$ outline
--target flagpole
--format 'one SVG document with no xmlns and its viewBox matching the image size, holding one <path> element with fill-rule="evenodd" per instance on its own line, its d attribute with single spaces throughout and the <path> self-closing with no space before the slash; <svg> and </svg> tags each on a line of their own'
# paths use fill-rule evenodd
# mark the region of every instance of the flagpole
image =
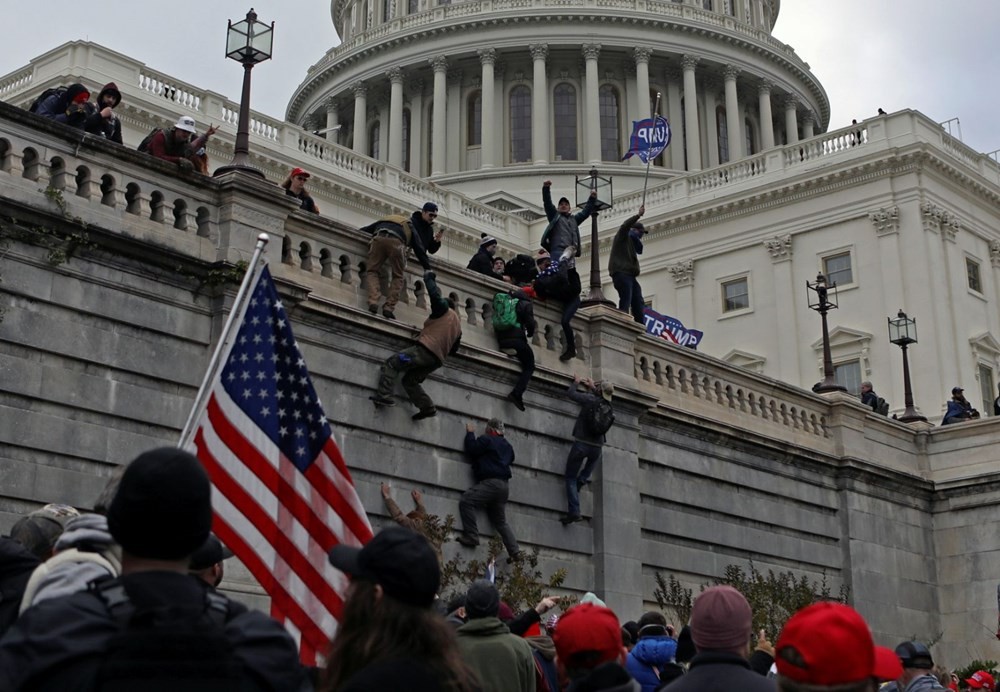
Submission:
<svg viewBox="0 0 1000 692">
<path fill-rule="evenodd" d="M 646 194 L 651 163 L 652 158 L 647 156 L 646 169 L 641 206 L 645 205 Z M 658 108 L 661 97 L 661 92 L 657 92 L 654 107 L 654 111 L 652 117 L 654 125 L 655 126 L 657 115 L 658 117 Z"/>
<path fill-rule="evenodd" d="M 250 263 L 236 296 L 235 300 L 196 396 L 195 401 L 183 429 L 178 446 L 183 448 L 189 437 L 193 432 L 192 428 L 196 419 L 203 409 L 206 403 L 209 384 L 218 366 L 222 353 L 228 342 L 237 317 L 241 318 L 246 311 L 246 295 L 250 286 L 260 270 L 258 263 L 266 245 L 270 241 L 267 233 L 260 233 L 258 237 Z"/>
</svg>

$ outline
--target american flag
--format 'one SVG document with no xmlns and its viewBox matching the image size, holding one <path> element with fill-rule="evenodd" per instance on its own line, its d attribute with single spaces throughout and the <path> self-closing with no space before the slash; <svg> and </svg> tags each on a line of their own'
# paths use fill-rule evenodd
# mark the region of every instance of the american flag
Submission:
<svg viewBox="0 0 1000 692">
<path fill-rule="evenodd" d="M 272 599 L 272 615 L 284 624 L 299 643 L 302 663 L 313 664 L 325 650 L 341 616 L 347 584 L 345 576 L 328 564 L 327 553 L 335 544 L 362 545 L 373 536 L 370 525 L 291 330 L 290 324 L 268 269 L 265 265 L 249 290 L 245 314 L 225 348 L 205 406 L 192 428 L 195 452 L 208 471 L 213 485 L 214 530 L 219 537 L 240 558 Z"/>
</svg>

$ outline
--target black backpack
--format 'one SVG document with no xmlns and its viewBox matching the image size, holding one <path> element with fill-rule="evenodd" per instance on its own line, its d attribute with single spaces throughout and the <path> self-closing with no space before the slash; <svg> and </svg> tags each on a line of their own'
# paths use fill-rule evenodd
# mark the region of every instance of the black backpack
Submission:
<svg viewBox="0 0 1000 692">
<path fill-rule="evenodd" d="M 45 90 L 33 101 L 29 107 L 29 112 L 36 113 L 42 102 L 43 102 L 49 97 L 55 94 L 60 94 L 60 95 L 66 91 L 67 87 L 63 86 L 53 87 Z"/>
<path fill-rule="evenodd" d="M 615 421 L 613 409 L 610 403 L 602 397 L 598 397 L 596 401 L 588 403 L 584 409 L 583 416 L 584 423 L 590 434 L 594 437 L 604 435 L 611 428 Z"/>
<path fill-rule="evenodd" d="M 875 411 L 881 415 L 888 416 L 889 410 L 890 408 L 888 403 L 883 397 L 878 397 L 876 401 Z"/>
<path fill-rule="evenodd" d="M 136 149 L 140 152 L 148 152 L 151 141 L 157 133 L 159 133 L 163 128 L 156 128 L 146 136 L 140 143 Z"/>
<path fill-rule="evenodd" d="M 523 285 L 531 283 L 537 276 L 538 272 L 534 258 L 526 254 L 519 254 L 506 263 L 504 273 L 511 277 L 515 285 Z"/>
<path fill-rule="evenodd" d="M 120 580 L 114 579 L 92 583 L 89 588 L 105 605 L 120 629 L 108 642 L 100 669 L 98 689 L 104 692 L 165 692 L 177 690 L 188 692 L 214 692 L 243 689 L 247 674 L 225 633 L 224 626 L 229 616 L 229 601 L 213 590 L 206 590 L 202 607 L 176 606 L 138 607 L 134 605 Z"/>
</svg>

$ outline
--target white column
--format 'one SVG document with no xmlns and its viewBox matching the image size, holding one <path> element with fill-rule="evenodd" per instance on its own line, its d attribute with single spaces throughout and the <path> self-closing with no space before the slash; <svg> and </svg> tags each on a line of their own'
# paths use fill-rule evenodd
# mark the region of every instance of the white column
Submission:
<svg viewBox="0 0 1000 692">
<path fill-rule="evenodd" d="M 707 153 L 707 167 L 714 167 L 720 164 L 719 142 L 716 110 L 720 102 L 719 85 L 717 80 L 713 77 L 708 77 L 703 84 L 702 97 L 704 101 L 704 108 L 702 109 L 704 130 L 706 134 L 705 143 L 707 151 L 702 153 Z"/>
<path fill-rule="evenodd" d="M 636 71 L 636 81 L 637 109 L 634 113 L 634 119 L 639 120 L 651 117 L 651 100 L 649 78 L 649 63 L 653 50 L 647 47 L 634 47 L 633 52 Z M 646 167 L 636 155 L 630 159 L 630 164 L 635 167 Z M 661 101 L 660 109 L 662 113 L 665 105 Z M 628 128 L 631 124 L 626 121 Z"/>
<path fill-rule="evenodd" d="M 335 100 L 332 98 L 327 100 L 326 109 L 326 123 L 325 127 L 327 131 L 324 136 L 329 141 L 336 143 L 340 142 L 340 129 L 335 129 L 340 125 L 338 108 Z"/>
<path fill-rule="evenodd" d="M 353 151 L 360 154 L 366 154 L 367 136 L 367 84 L 360 82 L 352 86 L 355 95 L 354 112 L 354 122 Z"/>
<path fill-rule="evenodd" d="M 397 67 L 392 67 L 387 72 L 390 82 L 390 105 L 388 123 L 383 123 L 383 127 L 388 127 L 388 151 L 387 162 L 391 165 L 401 169 L 403 158 L 402 146 L 403 132 L 403 77 L 402 70 Z"/>
<path fill-rule="evenodd" d="M 432 125 L 431 176 L 442 175 L 446 169 L 446 144 L 447 68 L 448 64 L 445 56 L 438 56 L 430 61 L 432 66 L 434 75 Z"/>
<path fill-rule="evenodd" d="M 762 80 L 758 87 L 759 105 L 759 115 L 761 131 L 761 149 L 766 150 L 774 147 L 775 140 L 774 135 L 773 119 L 771 105 L 771 95 L 772 83 L 766 80 Z"/>
<path fill-rule="evenodd" d="M 495 145 L 496 117 L 494 67 L 496 59 L 496 50 L 491 48 L 477 50 L 480 60 L 482 69 L 481 88 L 481 161 L 480 168 L 487 169 L 495 167 L 497 163 L 496 149 Z"/>
<path fill-rule="evenodd" d="M 532 158 L 535 165 L 547 165 L 550 148 L 549 140 L 548 91 L 546 71 L 546 62 L 548 51 L 547 44 L 531 44 L 529 48 L 533 62 L 532 119 Z"/>
<path fill-rule="evenodd" d="M 677 170 L 684 170 L 684 147 L 682 135 L 683 121 L 683 113 L 681 107 L 681 85 L 682 77 L 680 72 L 672 69 L 666 71 L 666 92 L 664 96 L 666 100 L 665 112 L 671 127 L 671 142 L 665 153 L 670 167 Z"/>
<path fill-rule="evenodd" d="M 687 138 L 687 150 L 688 170 L 694 171 L 702 168 L 701 161 L 700 140 L 697 105 L 698 96 L 695 75 L 695 68 L 700 59 L 699 57 L 686 54 L 682 56 L 684 92 L 684 115 Z"/>
<path fill-rule="evenodd" d="M 806 113 L 803 119 L 803 138 L 806 139 L 812 138 L 814 135 L 815 117 L 811 111 Z"/>
<path fill-rule="evenodd" d="M 456 145 L 448 147 L 445 163 L 445 172 L 456 172 L 464 169 L 464 161 L 465 151 L 457 144 L 463 140 L 461 134 L 466 126 L 466 122 L 463 116 L 463 71 L 456 69 L 450 69 L 447 75 L 446 131 L 452 135 L 448 138 Z"/>
<path fill-rule="evenodd" d="M 585 60 L 585 95 L 584 100 L 585 116 L 584 120 L 585 144 L 585 157 L 588 162 L 595 165 L 601 162 L 599 91 L 598 58 L 601 48 L 601 44 L 583 44 L 582 49 Z"/>
<path fill-rule="evenodd" d="M 729 161 L 735 161 L 743 158 L 741 133 L 742 129 L 738 100 L 736 80 L 741 71 L 737 66 L 729 64 L 725 66 L 724 72 L 725 84 L 725 101 L 729 156 Z"/>
<path fill-rule="evenodd" d="M 423 114 L 423 93 L 424 81 L 419 79 L 414 81 L 410 84 L 411 91 L 409 95 L 410 111 L 410 131 L 409 140 L 410 162 L 410 173 L 422 177 L 424 169 L 422 153 L 424 137 Z"/>
<path fill-rule="evenodd" d="M 795 305 L 795 297 L 799 288 L 793 273 L 793 254 L 791 233 L 766 239 L 763 244 L 770 254 L 773 267 L 771 272 L 775 299 L 776 314 L 790 316 L 790 326 L 793 330 L 797 324 Z M 800 361 L 797 340 L 779 338 L 775 361 L 771 369 L 771 373 L 785 381 L 800 381 Z"/>
<path fill-rule="evenodd" d="M 378 150 L 379 154 L 376 158 L 381 161 L 387 161 L 387 155 L 389 147 L 389 131 L 388 124 L 390 111 L 388 102 L 383 97 L 376 101 L 374 106 L 379 124 Z"/>
<path fill-rule="evenodd" d="M 799 142 L 798 133 L 798 125 L 797 116 L 798 98 L 794 95 L 788 95 L 785 100 L 785 117 L 786 139 L 788 144 L 793 144 Z"/>
</svg>

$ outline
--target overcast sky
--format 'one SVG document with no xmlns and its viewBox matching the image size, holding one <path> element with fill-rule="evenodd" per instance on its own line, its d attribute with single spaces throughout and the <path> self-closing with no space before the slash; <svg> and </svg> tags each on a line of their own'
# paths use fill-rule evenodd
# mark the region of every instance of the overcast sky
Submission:
<svg viewBox="0 0 1000 692">
<path fill-rule="evenodd" d="M 871 116 L 880 106 L 889 112 L 906 108 L 918 109 L 938 122 L 958 117 L 964 142 L 983 153 L 1000 149 L 1000 138 L 994 126 L 1000 102 L 996 76 L 1000 71 L 1000 54 L 994 43 L 1000 23 L 1000 3 L 996 0 L 968 0 L 960 2 L 922 0 L 784 0 L 773 36 L 792 46 L 826 88 L 832 106 L 831 129 Z M 172 0 L 166 4 L 116 1 L 35 0 L 8 13 L 4 50 L 0 54 L 0 76 L 27 64 L 30 59 L 69 40 L 84 39 L 97 42 L 178 79 L 238 100 L 243 72 L 237 63 L 223 58 L 226 20 L 243 18 L 250 4 L 233 0 Z M 276 21 L 274 59 L 254 69 L 253 108 L 282 119 L 290 95 L 304 77 L 307 69 L 339 41 L 332 25 L 329 0 L 288 0 L 254 3 L 261 20 Z"/>
</svg>

